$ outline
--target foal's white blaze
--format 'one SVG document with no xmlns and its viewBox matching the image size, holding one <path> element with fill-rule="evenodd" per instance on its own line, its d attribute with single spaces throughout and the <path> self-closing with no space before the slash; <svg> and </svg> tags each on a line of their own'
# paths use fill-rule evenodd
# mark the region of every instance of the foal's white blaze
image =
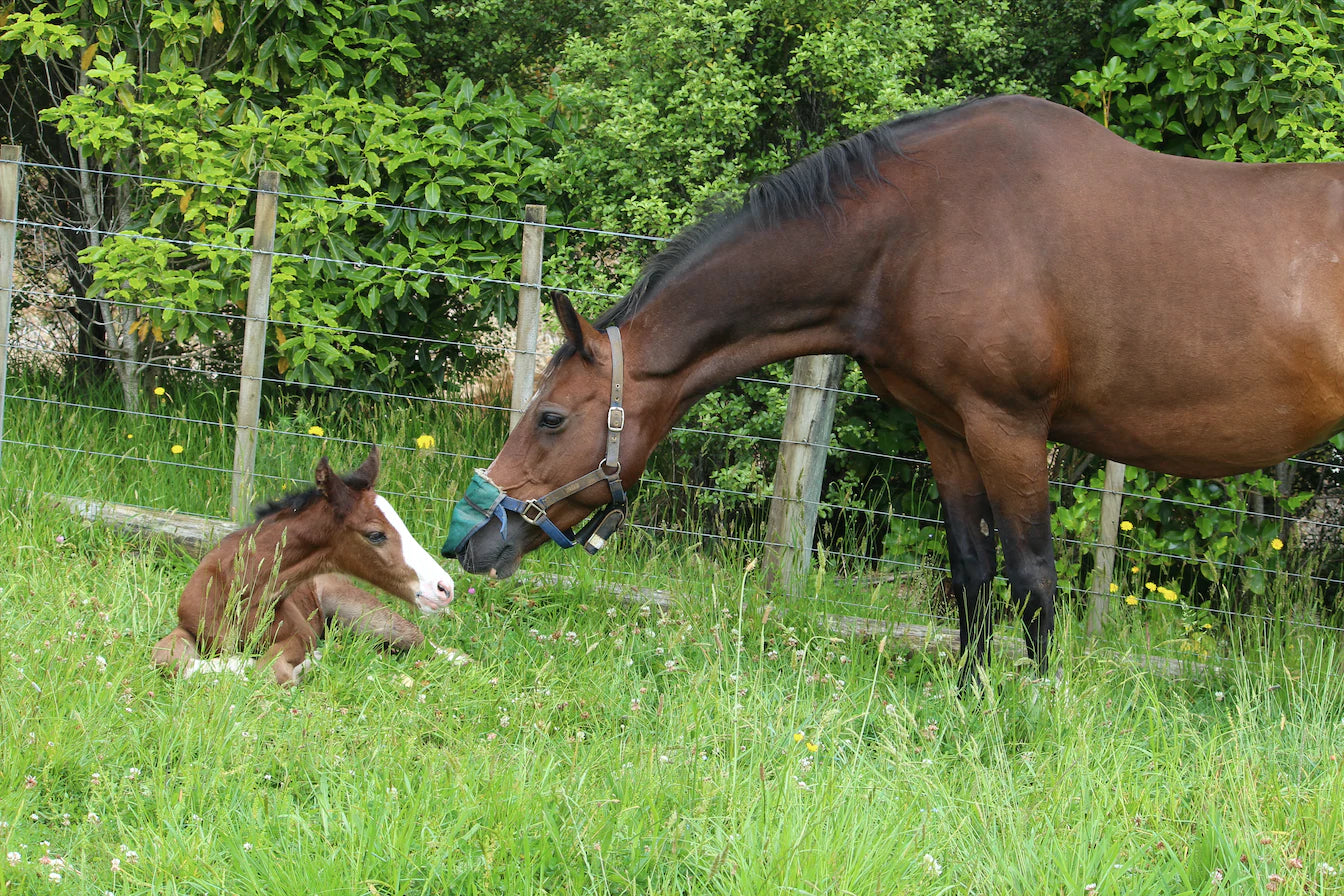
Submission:
<svg viewBox="0 0 1344 896">
<path fill-rule="evenodd" d="M 451 577 L 411 534 L 397 512 L 383 496 L 379 495 L 374 499 L 376 505 L 400 537 L 403 553 L 403 561 L 417 576 L 415 604 L 424 614 L 444 613 L 453 599 L 454 583 Z"/>
</svg>

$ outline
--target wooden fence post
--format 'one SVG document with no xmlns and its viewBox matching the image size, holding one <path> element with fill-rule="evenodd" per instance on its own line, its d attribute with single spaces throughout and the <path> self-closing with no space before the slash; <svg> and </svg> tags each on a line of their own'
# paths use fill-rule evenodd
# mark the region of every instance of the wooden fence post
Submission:
<svg viewBox="0 0 1344 896">
<path fill-rule="evenodd" d="M 842 355 L 798 357 L 795 362 L 768 520 L 763 562 L 768 590 L 777 587 L 790 592 L 800 587 L 808 570 L 827 453 L 834 417 L 837 389 L 842 381 L 846 360 Z"/>
<path fill-rule="evenodd" d="M 1094 556 L 1094 567 L 1091 580 L 1091 592 L 1085 630 L 1089 636 L 1097 636 L 1101 634 L 1110 603 L 1110 588 L 1115 579 L 1114 572 L 1126 466 L 1108 459 L 1105 469 L 1104 490 L 1101 503 L 1098 540 Z"/>
<path fill-rule="evenodd" d="M 18 146 L 4 145 L 0 150 L 0 459 L 3 459 L 4 427 L 4 412 L 7 393 L 7 378 L 16 248 L 18 191 L 21 151 Z"/>
<path fill-rule="evenodd" d="M 233 520 L 242 521 L 247 517 L 250 504 L 254 498 L 254 477 L 266 330 L 268 321 L 279 180 L 279 172 L 262 170 L 259 179 L 244 336 L 235 439 L 235 451 L 230 513 Z"/>
<path fill-rule="evenodd" d="M 528 204 L 525 209 L 523 230 L 518 312 L 516 326 L 516 345 L 510 419 L 510 431 L 516 426 L 533 394 L 537 356 L 537 344 L 540 321 L 540 290 L 542 275 L 546 206 Z"/>
</svg>

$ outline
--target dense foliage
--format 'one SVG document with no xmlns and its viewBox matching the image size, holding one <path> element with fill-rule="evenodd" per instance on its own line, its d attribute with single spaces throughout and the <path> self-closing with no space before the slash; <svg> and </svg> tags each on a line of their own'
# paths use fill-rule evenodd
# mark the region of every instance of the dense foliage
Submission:
<svg viewBox="0 0 1344 896">
<path fill-rule="evenodd" d="M 1344 159 L 1338 131 L 1344 116 L 1344 18 L 1337 6 L 1299 0 L 1219 2 L 1188 0 L 1146 4 L 1128 0 L 1117 7 L 1099 40 L 1105 62 L 1075 74 L 1074 102 L 1133 141 L 1160 151 L 1241 161 L 1316 161 Z"/>
<path fill-rule="evenodd" d="M 1101 3 L 1040 2 L 1024 5 L 992 0 L 971 3 L 902 0 L 798 2 L 794 0 L 671 0 L 610 0 L 612 28 L 603 34 L 572 37 L 560 58 L 556 91 L 574 127 L 556 156 L 555 182 L 577 213 L 613 228 L 661 234 L 692 221 L 702 203 L 720 194 L 738 194 L 749 183 L 829 143 L 912 110 L 959 101 L 972 94 L 1019 91 L 1056 95 L 1093 26 Z"/>
</svg>

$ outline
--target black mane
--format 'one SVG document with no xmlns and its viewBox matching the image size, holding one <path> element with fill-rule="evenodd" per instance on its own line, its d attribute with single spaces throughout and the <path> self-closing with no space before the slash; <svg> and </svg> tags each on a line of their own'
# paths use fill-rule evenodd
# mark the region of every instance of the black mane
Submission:
<svg viewBox="0 0 1344 896">
<path fill-rule="evenodd" d="M 255 518 L 259 521 L 286 511 L 297 513 L 324 497 L 319 489 L 313 487 L 302 491 L 292 492 L 254 507 Z M 372 483 L 357 471 L 339 477 L 353 490 L 361 491 L 369 489 Z"/>
<path fill-rule="evenodd" d="M 593 321 L 598 330 L 625 323 L 644 306 L 669 274 L 695 255 L 712 250 L 721 240 L 747 229 L 766 231 L 790 220 L 819 215 L 838 206 L 840 200 L 861 195 L 865 183 L 885 183 L 877 165 L 892 156 L 903 156 L 899 139 L 921 122 L 977 101 L 973 100 L 955 106 L 912 113 L 831 145 L 751 187 L 740 204 L 720 204 L 697 223 L 680 232 L 664 248 L 646 262 L 633 288 L 617 303 Z M 565 345 L 555 354 L 557 363 L 573 351 L 572 346 Z"/>
</svg>

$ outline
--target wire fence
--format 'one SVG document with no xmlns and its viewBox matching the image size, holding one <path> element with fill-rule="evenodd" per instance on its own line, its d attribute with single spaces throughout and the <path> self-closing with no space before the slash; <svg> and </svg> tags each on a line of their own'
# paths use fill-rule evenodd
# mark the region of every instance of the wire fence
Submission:
<svg viewBox="0 0 1344 896">
<path fill-rule="evenodd" d="M 1320 598 L 1344 584 L 1344 456 L 1329 452 L 1289 461 L 1278 479 L 1308 484 L 1294 494 L 1168 482 L 1163 489 L 1131 479 L 1122 493 L 1122 539 L 1115 595 L 1119 607 L 1194 606 L 1216 618 L 1272 622 L 1235 595 L 1302 594 L 1293 624 L 1336 632 Z M 218 419 L 181 412 L 165 400 L 130 411 L 111 391 L 48 395 L 24 387 L 46 381 L 13 377 L 18 368 L 64 370 L 103 360 L 84 350 L 69 329 L 69 309 L 88 298 L 80 292 L 34 278 L 40 264 L 29 263 L 29 277 L 16 283 L 11 294 L 23 312 L 5 340 L 10 385 L 0 399 L 12 421 L 0 435 L 0 462 L 8 463 L 16 450 L 49 452 L 91 469 L 115 460 L 119 479 L 95 477 L 84 486 L 104 491 L 80 497 L 113 500 L 142 492 L 131 484 L 168 468 L 217 483 L 233 474 L 224 451 L 154 455 L 133 444 L 136 431 L 165 426 L 227 442 L 234 418 L 228 402 L 241 377 L 234 345 L 191 345 L 141 359 L 142 373 L 151 381 L 196 379 L 221 396 Z M 817 505 L 824 520 L 818 546 L 828 563 L 852 582 L 916 581 L 926 588 L 949 574 L 941 560 L 941 519 L 931 492 L 928 462 L 913 442 L 896 454 L 832 441 L 828 463 L 848 470 L 859 462 L 906 487 L 891 489 L 884 504 L 847 502 L 837 487 Z M 651 465 L 631 528 L 650 540 L 674 538 L 692 545 L 722 545 L 744 557 L 780 546 L 762 536 L 768 470 L 747 487 L 700 469 L 672 450 Z M 408 417 L 441 420 L 470 413 L 480 431 L 502 436 L 511 406 L 507 395 L 475 383 L 449 383 L 429 394 L 332 383 L 307 383 L 276 374 L 274 365 L 261 380 L 263 392 L 302 406 L 306 396 L 337 402 L 364 419 L 393 404 L 409 408 Z M 365 437 L 329 433 L 300 416 L 273 418 L 264 425 L 267 443 L 256 472 L 266 494 L 293 487 L 321 450 L 359 447 Z M 447 512 L 471 473 L 498 448 L 458 449 L 443 437 L 428 454 L 439 474 L 390 494 L 400 505 L 425 508 L 416 518 L 446 526 Z M 466 340 L 386 331 L 374 325 L 342 327 L 319 321 L 286 321 L 290 339 L 306 339 L 308 333 L 391 340 L 408 355 L 424 351 L 507 359 L 517 352 L 498 335 Z M 304 265 L 317 262 L 351 273 L 436 278 L 460 291 L 465 283 L 510 292 L 533 284 L 458 265 L 435 268 L 308 252 L 287 252 L 280 245 L 273 258 Z M 21 260 L 47 238 L 130 239 L 177 249 L 223 253 L 246 265 L 252 250 L 243 246 L 15 218 Z M 708 458 L 754 458 L 760 468 L 786 440 L 682 424 L 672 435 Z M 1063 590 L 1082 595 L 1097 541 L 1095 524 L 1057 527 Z M 168 294 L 153 302 L 105 300 L 107 310 L 137 321 L 170 312 L 192 316 L 223 334 L 243 326 L 246 314 L 176 305 Z M 622 252 L 655 251 L 664 237 L 547 223 L 578 241 L 629 244 Z M 382 210 L 461 218 L 521 233 L 525 218 L 372 203 Z M 1052 482 L 1063 509 L 1088 506 L 1102 492 L 1098 476 Z M 543 283 L 543 288 L 601 300 L 619 298 L 611 283 Z M 910 602 L 903 613 L 928 622 L 951 623 L 951 607 L 932 598 Z M 878 408 L 878 397 L 862 388 L 831 390 L 850 404 L 851 420 Z M 121 446 L 90 441 L 88 429 L 73 420 L 117 420 Z M 279 192 L 281 216 L 306 203 L 371 204 L 365 201 Z M 735 388 L 785 388 L 790 383 L 758 372 L 738 379 Z M 872 614 L 872 601 L 841 596 L 830 604 L 842 613 Z M 206 498 L 196 511 L 220 514 L 223 487 L 201 488 Z M 223 189 L 219 185 L 119 175 L 152 185 Z M 581 560 L 566 556 L 548 561 L 553 571 L 569 574 Z M 428 453 L 405 440 L 389 447 L 416 458 Z M 22 432 L 15 419 L 59 421 Z M 22 162 L 24 174 L 55 167 Z M 615 572 L 638 584 L 640 571 Z M 144 510 L 169 509 L 160 501 L 150 501 Z M 418 531 L 432 541 L 445 531 Z"/>
</svg>

